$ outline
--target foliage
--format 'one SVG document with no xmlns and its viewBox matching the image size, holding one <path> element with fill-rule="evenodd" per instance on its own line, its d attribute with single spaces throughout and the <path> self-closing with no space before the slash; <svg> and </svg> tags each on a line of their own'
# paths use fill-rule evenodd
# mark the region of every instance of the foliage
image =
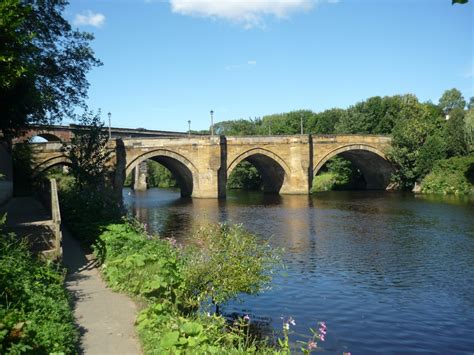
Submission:
<svg viewBox="0 0 474 355">
<path fill-rule="evenodd" d="M 313 182 L 311 190 L 311 193 L 326 191 L 331 191 L 335 189 L 337 179 L 337 175 L 335 173 L 329 172 L 321 172 L 323 173 L 317 175 L 313 178 Z"/>
<path fill-rule="evenodd" d="M 445 127 L 445 137 L 447 145 L 447 153 L 449 157 L 455 156 L 459 156 L 467 154 L 468 148 L 466 137 L 466 128 L 464 118 L 465 113 L 462 109 L 458 108 L 451 109 L 451 111 Z"/>
<path fill-rule="evenodd" d="M 241 293 L 252 294 L 258 293 L 268 286 L 271 279 L 270 271 L 277 259 L 275 252 L 267 243 L 258 242 L 254 236 L 243 229 L 242 225 L 235 225 L 231 226 L 222 224 L 200 228 L 193 237 L 198 246 L 194 248 L 189 247 L 186 251 L 187 262 L 184 267 L 183 273 L 189 298 L 194 298 L 198 305 L 204 300 L 209 298 L 216 304 L 224 303 L 236 297 Z"/>
<path fill-rule="evenodd" d="M 152 160 L 147 160 L 148 180 L 147 178 L 148 187 L 155 187 L 164 188 L 177 187 L 178 185 L 175 179 L 172 174 L 167 168 L 160 164 Z"/>
<path fill-rule="evenodd" d="M 227 188 L 232 189 L 258 190 L 262 189 L 263 184 L 261 176 L 257 169 L 250 163 L 246 161 L 241 161 L 234 169 L 229 177 L 227 184 Z"/>
<path fill-rule="evenodd" d="M 253 120 L 251 119 L 247 120 L 241 119 L 229 121 L 225 121 L 219 122 L 214 125 L 215 133 L 219 135 L 238 136 L 252 135 L 256 135 L 258 131 L 258 126 L 262 125 L 261 124 L 261 120 L 257 118 Z"/>
<path fill-rule="evenodd" d="M 468 151 L 470 152 L 474 152 L 474 107 L 473 105 L 465 114 L 465 126 L 466 138 L 466 142 L 468 146 Z"/>
<path fill-rule="evenodd" d="M 62 0 L 40 1 L 3 0 L 0 5 L 0 77 L 0 130 L 6 136 L 16 135 L 22 129 L 31 124 L 47 124 L 59 121 L 65 116 L 74 117 L 75 106 L 85 106 L 84 101 L 88 87 L 86 75 L 91 68 L 101 64 L 95 57 L 89 43 L 94 38 L 91 34 L 72 29 L 70 25 L 61 15 L 68 1 Z"/>
<path fill-rule="evenodd" d="M 432 172 L 429 174 L 422 180 L 421 187 L 423 193 L 456 194 L 474 194 L 474 155 L 462 157 L 455 157 L 448 159 L 438 161 L 433 168 Z"/>
<path fill-rule="evenodd" d="M 101 121 L 100 116 L 100 112 L 94 115 L 92 112 L 85 112 L 81 118 L 80 125 L 74 126 L 73 133 L 73 137 L 71 141 L 71 148 L 67 154 L 71 162 L 71 174 L 76 178 L 76 183 L 80 189 L 88 187 L 89 189 L 94 187 L 99 190 L 104 187 L 108 170 L 106 165 L 110 158 L 112 152 L 107 148 L 108 138 L 108 133 L 103 129 L 104 125 Z"/>
<path fill-rule="evenodd" d="M 350 161 L 339 156 L 335 156 L 327 161 L 318 174 L 314 177 L 311 191 L 312 193 L 322 191 L 341 190 L 351 188 L 359 188 L 363 179 L 361 173 L 354 167 Z"/>
<path fill-rule="evenodd" d="M 74 318 L 70 308 L 67 294 L 63 286 L 65 274 L 52 263 L 47 264 L 36 259 L 29 253 L 26 243 L 20 241 L 13 235 L 3 235 L 0 239 L 0 353 L 5 354 L 33 353 L 37 354 L 60 353 L 75 353 L 75 346 L 78 339 L 78 333 L 74 325 Z"/>
<path fill-rule="evenodd" d="M 34 160 L 33 150 L 32 152 L 31 145 L 27 142 L 22 142 L 24 143 L 19 143 L 14 146 L 12 151 L 13 173 L 14 177 L 15 177 L 13 181 L 14 185 L 14 194 L 18 196 L 19 195 L 23 195 L 30 194 L 32 190 L 33 185 L 32 178 L 33 172 L 32 168 L 32 164 Z"/>
<path fill-rule="evenodd" d="M 191 269 L 196 268 L 201 271 L 211 269 L 220 257 L 221 269 L 234 272 L 213 273 L 213 280 L 217 296 L 222 300 L 227 299 L 239 292 L 253 292 L 260 288 L 257 283 L 260 274 L 260 280 L 266 280 L 269 275 L 263 268 L 268 266 L 260 256 L 259 250 L 267 250 L 264 244 L 260 249 L 251 235 L 243 231 L 241 227 L 211 226 L 200 230 L 197 234 L 199 240 L 217 239 L 208 243 L 218 255 L 209 259 L 203 258 L 204 252 L 183 249 L 173 240 L 163 240 L 147 235 L 139 225 L 131 220 L 120 224 L 109 225 L 100 236 L 100 242 L 95 247 L 97 255 L 104 259 L 102 270 L 108 284 L 114 289 L 124 291 L 141 298 L 147 304 L 137 317 L 137 329 L 143 344 L 145 353 L 227 353 L 270 352 L 265 344 L 257 342 L 242 331 L 242 323 L 229 326 L 224 318 L 216 314 L 208 315 L 198 312 L 199 300 L 204 300 L 209 294 L 209 289 L 196 285 L 199 281 L 192 278 L 199 277 L 202 281 L 207 276 Z M 223 247 L 236 246 L 237 250 L 229 253 L 230 258 L 223 258 Z M 240 237 L 244 239 L 244 246 L 237 246 Z M 223 236 L 229 237 L 230 241 L 222 241 Z M 239 283 L 248 280 L 250 285 Z M 235 285 L 229 287 L 228 282 Z M 263 257 L 268 254 L 264 252 Z"/>
<path fill-rule="evenodd" d="M 387 153 L 387 157 L 395 167 L 395 171 L 392 176 L 393 181 L 403 188 L 411 188 L 415 182 L 420 180 L 423 176 L 426 167 L 431 164 L 425 153 L 421 155 L 426 158 L 421 164 L 419 159 L 420 151 L 428 140 L 429 136 L 434 135 L 441 130 L 443 122 L 439 116 L 434 116 L 432 110 L 425 105 L 419 104 L 412 106 L 406 113 L 406 118 L 397 122 L 392 132 L 392 147 Z M 430 143 L 432 146 L 440 141 L 436 139 L 432 139 Z M 437 147 L 435 152 L 442 152 L 442 147 Z"/>
<path fill-rule="evenodd" d="M 316 134 L 334 134 L 336 125 L 341 121 L 345 121 L 347 114 L 346 110 L 334 108 L 313 115 L 309 118 L 308 127 L 308 132 Z"/>
<path fill-rule="evenodd" d="M 68 226 L 74 234 L 76 238 L 86 245 L 90 245 L 94 243 L 105 225 L 119 221 L 122 214 L 122 210 L 121 206 L 117 201 L 114 192 L 110 189 L 105 187 L 99 191 L 96 187 L 90 187 L 86 186 L 81 189 L 79 189 L 76 183 L 69 178 L 64 178 L 60 180 L 58 185 L 62 219 Z"/>
<path fill-rule="evenodd" d="M 445 114 L 449 114 L 455 108 L 463 110 L 466 106 L 466 102 L 461 92 L 454 88 L 445 91 L 439 100 L 439 106 Z"/>
</svg>

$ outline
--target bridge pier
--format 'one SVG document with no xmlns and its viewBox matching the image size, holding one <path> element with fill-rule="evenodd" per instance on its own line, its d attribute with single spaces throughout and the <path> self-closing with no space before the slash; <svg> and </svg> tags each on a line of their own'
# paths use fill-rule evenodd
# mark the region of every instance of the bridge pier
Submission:
<svg viewBox="0 0 474 355">
<path fill-rule="evenodd" d="M 148 170 L 146 161 L 142 161 L 138 166 L 133 169 L 132 182 L 132 186 L 133 190 L 138 191 L 143 191 L 147 190 L 148 185 L 147 184 Z"/>
</svg>

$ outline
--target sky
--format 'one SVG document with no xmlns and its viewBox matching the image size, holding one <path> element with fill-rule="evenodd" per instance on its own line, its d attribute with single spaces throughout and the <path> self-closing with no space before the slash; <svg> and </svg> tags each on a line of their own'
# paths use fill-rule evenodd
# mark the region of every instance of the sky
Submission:
<svg viewBox="0 0 474 355">
<path fill-rule="evenodd" d="M 413 93 L 422 101 L 432 100 L 435 104 L 445 90 L 456 87 L 468 98 L 474 95 L 474 21 L 474 0 L 466 5 L 451 5 L 451 0 L 155 0 L 71 0 L 64 15 L 75 28 L 93 33 L 96 39 L 90 44 L 104 65 L 93 69 L 88 75 L 90 85 L 88 103 L 90 109 L 101 109 L 104 121 L 111 112 L 112 126 L 187 132 L 189 119 L 193 130 L 209 129 L 210 123 L 210 109 L 214 111 L 214 122 L 233 119 L 261 117 L 265 115 L 309 108 L 316 112 L 335 107 L 345 108 L 369 97 Z"/>
</svg>

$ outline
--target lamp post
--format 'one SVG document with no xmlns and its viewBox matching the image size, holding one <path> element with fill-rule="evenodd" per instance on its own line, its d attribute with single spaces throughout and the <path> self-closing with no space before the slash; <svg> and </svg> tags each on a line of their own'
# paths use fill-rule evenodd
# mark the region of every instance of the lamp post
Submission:
<svg viewBox="0 0 474 355">
<path fill-rule="evenodd" d="M 214 134 L 213 120 L 213 116 L 214 112 L 213 110 L 210 111 L 211 121 L 211 136 L 215 135 Z"/>
<path fill-rule="evenodd" d="M 109 139 L 111 139 L 111 112 L 108 112 L 109 125 L 108 130 L 109 135 Z"/>
<path fill-rule="evenodd" d="M 301 135 L 305 134 L 304 133 L 303 128 L 303 116 L 301 113 L 300 118 L 301 131 Z"/>
<path fill-rule="evenodd" d="M 188 136 L 190 136 L 190 128 L 191 120 L 186 121 L 188 122 Z"/>
</svg>

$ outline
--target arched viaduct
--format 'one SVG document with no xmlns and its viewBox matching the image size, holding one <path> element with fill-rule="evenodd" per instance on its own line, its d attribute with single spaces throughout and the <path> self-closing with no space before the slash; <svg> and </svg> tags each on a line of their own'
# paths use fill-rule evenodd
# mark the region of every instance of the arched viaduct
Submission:
<svg viewBox="0 0 474 355">
<path fill-rule="evenodd" d="M 240 137 L 206 136 L 154 137 L 126 138 L 114 139 L 109 142 L 109 147 L 113 152 L 110 164 L 114 171 L 114 187 L 121 190 L 126 176 L 134 171 L 136 188 L 146 188 L 143 165 L 150 158 L 160 163 L 170 170 L 180 186 L 182 195 L 206 198 L 225 198 L 227 179 L 235 167 L 244 160 L 248 161 L 256 167 L 262 176 L 265 191 L 286 194 L 308 194 L 311 188 L 312 180 L 324 163 L 335 155 L 339 155 L 351 161 L 363 173 L 368 189 L 385 189 L 388 185 L 392 168 L 385 156 L 385 152 L 390 145 L 391 139 L 385 136 L 351 135 L 294 135 L 290 136 L 254 136 Z M 66 152 L 67 143 L 54 142 L 32 144 L 35 158 L 34 172 L 38 173 L 56 165 L 69 164 Z"/>
</svg>

